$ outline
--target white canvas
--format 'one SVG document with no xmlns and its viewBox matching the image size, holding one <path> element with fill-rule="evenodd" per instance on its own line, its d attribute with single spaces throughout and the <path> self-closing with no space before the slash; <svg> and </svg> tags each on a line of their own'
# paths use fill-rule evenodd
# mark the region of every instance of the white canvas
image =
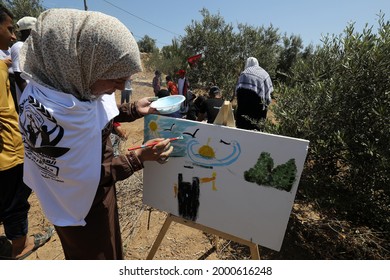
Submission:
<svg viewBox="0 0 390 280">
<path fill-rule="evenodd" d="M 158 137 L 169 138 L 183 135 L 184 139 L 171 142 L 175 149 L 173 155 L 166 164 L 161 165 L 155 162 L 145 162 L 143 200 L 145 204 L 155 208 L 257 244 L 279 251 L 281 247 L 307 153 L 309 142 L 305 140 L 222 126 L 155 115 L 145 116 L 145 140 Z M 293 171 L 293 180 L 284 180 L 287 173 L 290 177 Z M 179 185 L 179 177 L 183 178 Z"/>
</svg>

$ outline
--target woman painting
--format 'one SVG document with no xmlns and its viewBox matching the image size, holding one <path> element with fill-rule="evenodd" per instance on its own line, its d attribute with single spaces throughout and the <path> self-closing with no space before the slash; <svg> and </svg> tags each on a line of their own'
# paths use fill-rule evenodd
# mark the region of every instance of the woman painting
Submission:
<svg viewBox="0 0 390 280">
<path fill-rule="evenodd" d="M 157 113 L 150 106 L 150 101 L 145 97 L 136 102 L 117 105 L 113 93 L 117 90 L 123 90 L 126 82 L 135 73 L 141 71 L 140 55 L 137 44 L 130 31 L 115 18 L 101 13 L 68 9 L 52 9 L 46 11 L 39 16 L 35 27 L 21 49 L 21 66 L 24 76 L 30 81 L 21 98 L 20 127 L 24 138 L 25 152 L 24 180 L 29 187 L 33 189 L 39 199 L 46 217 L 53 223 L 61 242 L 66 259 L 123 259 L 123 254 L 116 197 L 115 182 L 126 178 L 143 168 L 143 162 L 149 160 L 164 163 L 172 151 L 169 140 L 160 138 L 149 141 L 160 141 L 152 147 L 133 151 L 114 157 L 110 138 L 113 122 L 133 121 L 150 113 Z"/>
</svg>

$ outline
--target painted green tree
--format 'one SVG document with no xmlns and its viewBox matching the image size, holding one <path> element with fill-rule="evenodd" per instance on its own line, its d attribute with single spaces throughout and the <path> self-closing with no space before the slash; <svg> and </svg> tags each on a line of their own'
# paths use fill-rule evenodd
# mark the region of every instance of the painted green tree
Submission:
<svg viewBox="0 0 390 280">
<path fill-rule="evenodd" d="M 269 185 L 272 180 L 271 178 L 271 174 L 274 164 L 273 160 L 269 153 L 265 152 L 262 152 L 258 160 L 255 165 L 255 166 L 244 172 L 244 177 L 246 181 L 256 183 L 259 185 Z"/>
<path fill-rule="evenodd" d="M 284 190 L 289 192 L 291 189 L 295 181 L 297 170 L 295 162 L 295 159 L 290 159 L 284 164 L 279 165 L 275 167 L 272 171 L 272 175 L 271 186 L 273 186 L 279 189 Z"/>
<path fill-rule="evenodd" d="M 297 169 L 295 162 L 295 159 L 291 159 L 285 163 L 277 166 L 274 169 L 274 162 L 269 152 L 262 152 L 258 160 L 254 166 L 248 170 L 244 172 L 244 179 L 249 182 L 255 183 L 259 185 L 270 186 L 282 190 L 290 192 L 296 177 Z"/>
</svg>

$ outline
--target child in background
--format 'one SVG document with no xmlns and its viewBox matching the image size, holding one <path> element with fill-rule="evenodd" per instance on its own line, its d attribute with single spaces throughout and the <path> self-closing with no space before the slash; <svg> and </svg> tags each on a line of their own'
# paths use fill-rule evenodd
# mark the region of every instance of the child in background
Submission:
<svg viewBox="0 0 390 280">
<path fill-rule="evenodd" d="M 168 91 L 170 94 L 171 95 L 177 95 L 178 93 L 178 89 L 176 85 L 172 80 L 171 76 L 167 75 L 169 76 L 166 76 L 167 87 Z"/>
<path fill-rule="evenodd" d="M 158 70 L 156 70 L 155 73 L 155 75 L 152 81 L 153 88 L 154 94 L 155 92 L 155 96 L 156 96 L 158 92 L 161 88 L 161 82 L 162 84 L 161 77 L 161 72 Z"/>
<path fill-rule="evenodd" d="M 111 141 L 112 143 L 114 155 L 114 157 L 116 157 L 120 155 L 120 143 L 121 141 L 125 141 L 127 140 L 127 136 L 126 131 L 122 128 L 121 123 L 117 122 L 113 122 L 113 130 L 110 136 Z"/>
</svg>

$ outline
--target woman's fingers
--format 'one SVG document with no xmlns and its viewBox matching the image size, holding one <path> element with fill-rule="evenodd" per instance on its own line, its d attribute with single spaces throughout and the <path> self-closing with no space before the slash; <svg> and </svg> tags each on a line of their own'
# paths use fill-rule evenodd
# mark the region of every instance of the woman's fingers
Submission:
<svg viewBox="0 0 390 280">
<path fill-rule="evenodd" d="M 170 141 L 169 139 L 164 139 L 166 140 L 163 140 L 159 142 L 155 145 L 154 144 L 153 149 L 156 153 L 160 154 L 165 150 L 166 150 L 171 146 Z"/>
<path fill-rule="evenodd" d="M 161 154 L 160 152 L 160 157 L 169 157 L 173 150 L 173 146 L 169 146 L 168 149 L 164 149 L 164 150 Z"/>
<path fill-rule="evenodd" d="M 160 163 L 165 163 L 168 159 L 169 155 L 173 152 L 173 147 L 170 142 L 170 139 L 158 138 L 154 139 L 153 139 L 146 142 L 145 145 L 150 144 L 153 146 L 142 149 L 135 150 L 136 153 L 142 162 L 147 161 L 157 161 Z"/>
</svg>

